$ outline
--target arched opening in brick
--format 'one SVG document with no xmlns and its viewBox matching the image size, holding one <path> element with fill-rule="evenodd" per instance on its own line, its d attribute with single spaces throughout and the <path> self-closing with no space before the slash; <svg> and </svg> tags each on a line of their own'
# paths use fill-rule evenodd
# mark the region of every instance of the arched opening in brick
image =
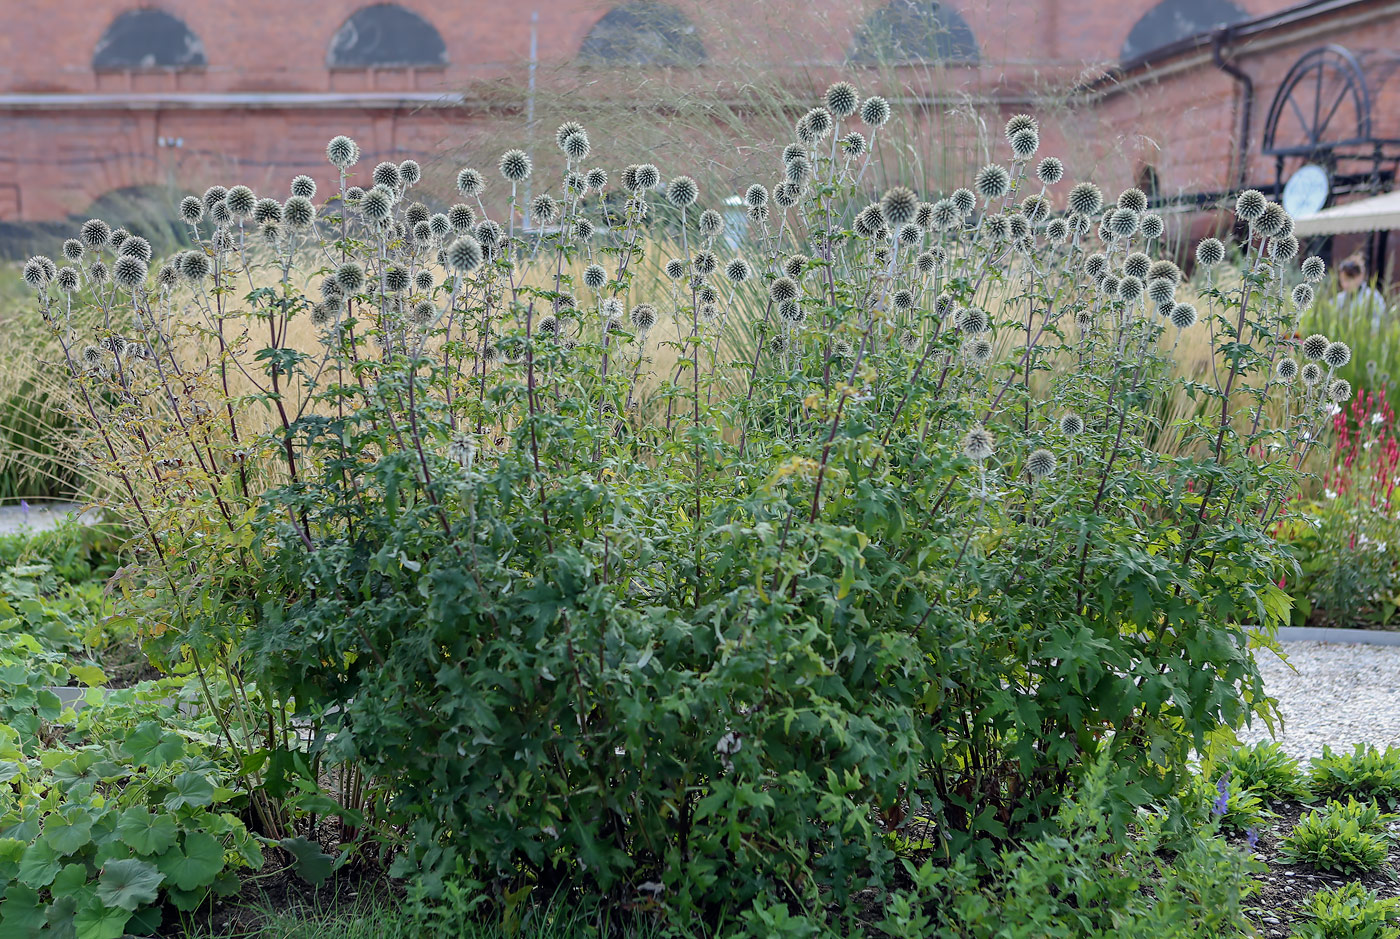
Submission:
<svg viewBox="0 0 1400 939">
<path fill-rule="evenodd" d="M 970 26 L 960 13 L 947 4 L 925 0 L 892 0 L 887 4 L 869 14 L 857 30 L 849 56 L 850 62 L 864 64 L 899 64 L 941 62 L 976 64 L 980 58 L 976 38 Z"/>
<path fill-rule="evenodd" d="M 673 6 L 653 0 L 632 0 L 613 8 L 594 25 L 580 46 L 578 58 L 581 63 L 591 65 L 629 65 L 682 67 L 699 65 L 706 60 L 707 55 L 695 26 L 685 14 Z"/>
<path fill-rule="evenodd" d="M 1159 173 L 1155 166 L 1147 163 L 1139 167 L 1135 175 L 1135 184 L 1148 198 L 1150 204 L 1155 204 L 1162 196 L 1162 185 Z"/>
<path fill-rule="evenodd" d="M 203 43 L 181 19 L 161 10 L 150 8 L 125 11 L 116 17 L 103 33 L 95 47 L 92 60 L 93 68 L 98 71 L 123 71 L 127 70 L 203 68 L 208 64 Z"/>
<path fill-rule="evenodd" d="M 1163 0 L 1153 7 L 1134 24 L 1120 52 L 1120 61 L 1129 61 L 1170 43 L 1250 18 L 1249 14 L 1230 0 Z"/>
<path fill-rule="evenodd" d="M 445 42 L 436 28 L 419 14 L 394 3 L 380 3 L 361 8 L 349 17 L 332 38 L 327 55 L 327 65 L 332 68 L 353 69 L 378 68 L 440 68 L 448 64 Z"/>
</svg>

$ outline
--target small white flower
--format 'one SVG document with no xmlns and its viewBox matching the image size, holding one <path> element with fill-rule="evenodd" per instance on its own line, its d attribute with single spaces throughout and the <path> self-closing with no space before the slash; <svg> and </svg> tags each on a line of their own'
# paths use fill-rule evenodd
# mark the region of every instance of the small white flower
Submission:
<svg viewBox="0 0 1400 939">
<path fill-rule="evenodd" d="M 1332 500 L 1337 498 L 1338 492 L 1334 490 L 1329 489 L 1325 489 L 1325 496 L 1328 500 Z"/>
<path fill-rule="evenodd" d="M 1371 415 L 1370 423 L 1374 426 L 1379 424 L 1384 420 L 1382 412 L 1376 412 Z"/>
<path fill-rule="evenodd" d="M 1335 416 L 1341 413 L 1341 407 L 1335 403 L 1329 404 L 1328 413 L 1329 416 Z"/>
</svg>

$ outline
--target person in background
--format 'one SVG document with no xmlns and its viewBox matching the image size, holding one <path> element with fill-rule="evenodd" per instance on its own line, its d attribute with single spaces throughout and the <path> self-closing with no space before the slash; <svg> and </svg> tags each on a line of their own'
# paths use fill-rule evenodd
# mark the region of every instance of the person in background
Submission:
<svg viewBox="0 0 1400 939">
<path fill-rule="evenodd" d="M 1378 333 L 1387 305 L 1381 292 L 1367 282 L 1365 266 L 1360 256 L 1352 255 L 1343 260 L 1338 267 L 1338 281 L 1341 289 L 1336 299 L 1338 312 L 1357 317 L 1364 316 L 1370 319 L 1372 335 Z"/>
</svg>

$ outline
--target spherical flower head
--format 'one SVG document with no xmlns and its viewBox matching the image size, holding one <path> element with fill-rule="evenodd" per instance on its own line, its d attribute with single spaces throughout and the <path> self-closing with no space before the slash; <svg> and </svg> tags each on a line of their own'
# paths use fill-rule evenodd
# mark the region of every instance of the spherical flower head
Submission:
<svg viewBox="0 0 1400 939">
<path fill-rule="evenodd" d="M 1277 362 L 1275 368 L 1275 375 L 1278 380 L 1285 383 L 1291 382 L 1297 375 L 1299 371 L 1299 367 L 1297 361 L 1291 357 L 1284 357 Z"/>
<path fill-rule="evenodd" d="M 1310 256 L 1302 262 L 1301 269 L 1302 275 L 1308 283 L 1315 284 L 1322 280 L 1326 272 L 1326 264 L 1320 257 Z"/>
<path fill-rule="evenodd" d="M 782 269 L 785 275 L 795 280 L 800 281 L 810 260 L 805 254 L 795 253 L 786 258 L 782 265 Z"/>
<path fill-rule="evenodd" d="M 108 245 L 112 232 L 109 225 L 102 220 L 94 218 L 84 222 L 80 229 L 79 238 L 84 245 L 94 250 L 100 250 Z"/>
<path fill-rule="evenodd" d="M 1256 232 L 1265 237 L 1272 237 L 1279 234 L 1284 226 L 1287 216 L 1282 207 L 1277 203 L 1270 201 L 1265 204 L 1264 209 L 1252 223 Z"/>
<path fill-rule="evenodd" d="M 980 424 L 974 426 L 965 433 L 961 442 L 961 448 L 964 455 L 970 459 L 980 463 L 991 457 L 995 451 L 995 439 L 991 432 Z"/>
<path fill-rule="evenodd" d="M 1290 236 L 1280 236 L 1272 238 L 1269 243 L 1269 255 L 1279 261 L 1288 261 L 1295 257 L 1301 248 L 1297 237 Z"/>
<path fill-rule="evenodd" d="M 1340 378 L 1332 381 L 1327 390 L 1327 394 L 1331 401 L 1339 405 L 1350 401 L 1352 397 L 1352 387 L 1349 381 Z"/>
<path fill-rule="evenodd" d="M 975 366 L 980 366 L 990 361 L 993 353 L 993 347 L 990 341 L 982 337 L 973 337 L 966 340 L 962 345 L 960 351 L 964 360 Z"/>
<path fill-rule="evenodd" d="M 775 355 L 784 353 L 789 347 L 790 342 L 787 335 L 782 333 L 776 333 L 767 339 L 767 346 L 770 352 Z"/>
<path fill-rule="evenodd" d="M 1123 270 L 1125 274 L 1144 280 L 1148 275 L 1151 265 L 1151 259 L 1144 252 L 1132 252 L 1125 258 Z"/>
<path fill-rule="evenodd" d="M 784 170 L 785 179 L 790 185 L 802 186 L 810 179 L 812 171 L 811 162 L 804 156 L 800 156 L 785 163 Z"/>
<path fill-rule="evenodd" d="M 328 162 L 344 171 L 359 161 L 360 152 L 358 146 L 352 139 L 344 135 L 338 135 L 329 141 L 326 148 Z"/>
<path fill-rule="evenodd" d="M 888 190 L 880 200 L 880 213 L 885 222 L 892 226 L 898 226 L 912 221 L 918 208 L 919 202 L 916 194 L 911 190 L 902 186 L 897 186 Z"/>
<path fill-rule="evenodd" d="M 661 181 L 660 172 L 654 164 L 644 163 L 637 166 L 635 175 L 638 192 L 657 188 Z"/>
<path fill-rule="evenodd" d="M 236 220 L 245 220 L 250 218 L 257 202 L 257 198 L 250 188 L 239 184 L 229 189 L 224 202 L 232 218 Z"/>
<path fill-rule="evenodd" d="M 116 259 L 112 269 L 113 280 L 119 286 L 128 290 L 134 290 L 142 285 L 146 278 L 148 271 L 147 263 L 137 256 L 131 255 L 122 255 Z"/>
<path fill-rule="evenodd" d="M 607 282 L 607 274 L 605 269 L 601 265 L 595 264 L 591 264 L 584 269 L 583 276 L 583 281 L 586 286 L 595 290 L 600 288 Z"/>
<path fill-rule="evenodd" d="M 811 141 L 811 135 L 807 132 L 805 121 L 798 121 L 797 130 L 800 142 L 791 143 L 785 146 L 781 154 L 781 159 L 785 165 L 797 159 L 805 158 L 808 148 L 803 144 Z"/>
<path fill-rule="evenodd" d="M 78 271 L 69 265 L 58 268 L 54 278 L 54 282 L 58 289 L 65 294 L 72 293 L 78 290 L 80 285 L 80 279 Z"/>
<path fill-rule="evenodd" d="M 290 185 L 290 195 L 294 197 L 299 197 L 307 199 L 313 199 L 318 188 L 315 181 L 312 177 L 302 174 L 295 176 Z"/>
<path fill-rule="evenodd" d="M 977 307 L 968 307 L 961 310 L 955 325 L 964 332 L 974 336 L 981 335 L 989 331 L 990 326 L 989 317 L 985 311 Z"/>
<path fill-rule="evenodd" d="M 462 235 L 453 241 L 447 248 L 448 267 L 460 274 L 467 274 L 474 270 L 483 262 L 483 250 L 482 245 L 476 238 L 469 235 Z"/>
<path fill-rule="evenodd" d="M 408 270 L 399 265 L 389 265 L 384 269 L 383 280 L 385 289 L 391 293 L 400 293 L 406 291 L 410 284 L 410 276 Z"/>
<path fill-rule="evenodd" d="M 591 239 L 595 232 L 595 227 L 591 221 L 586 218 L 580 217 L 575 219 L 572 230 L 573 235 L 576 240 L 585 242 Z"/>
<path fill-rule="evenodd" d="M 372 222 L 381 222 L 386 220 L 390 217 L 393 207 L 393 199 L 386 189 L 378 186 L 368 191 L 360 201 L 360 211 L 365 218 Z"/>
<path fill-rule="evenodd" d="M 1172 325 L 1181 330 L 1187 329 L 1195 325 L 1198 315 L 1195 307 L 1188 303 L 1182 302 L 1174 305 L 1169 316 Z"/>
<path fill-rule="evenodd" d="M 1011 181 L 1010 173 L 1003 167 L 997 164 L 988 164 L 978 171 L 974 181 L 974 185 L 977 192 L 983 199 L 988 201 L 1004 197 L 1009 190 Z"/>
<path fill-rule="evenodd" d="M 1303 311 L 1307 309 L 1312 305 L 1315 296 L 1313 287 L 1307 283 L 1299 283 L 1292 289 L 1291 298 L 1294 305 L 1298 310 Z"/>
<path fill-rule="evenodd" d="M 712 273 L 718 267 L 718 260 L 715 254 L 707 250 L 696 252 L 692 259 L 692 264 L 695 271 L 702 276 L 706 276 Z"/>
<path fill-rule="evenodd" d="M 666 188 L 666 200 L 676 208 L 687 208 L 697 201 L 699 192 L 698 185 L 690 176 L 679 176 L 672 179 Z"/>
<path fill-rule="evenodd" d="M 275 222 L 281 222 L 283 214 L 282 205 L 277 200 L 269 198 L 258 199 L 255 204 L 252 216 L 253 220 L 256 224 L 262 225 L 270 221 Z"/>
<path fill-rule="evenodd" d="M 1320 383 L 1324 376 L 1322 368 L 1315 362 L 1309 362 L 1304 364 L 1301 370 L 1300 375 L 1304 383 L 1309 386 L 1315 386 Z"/>
<path fill-rule="evenodd" d="M 1127 275 L 1121 279 L 1118 290 L 1118 297 L 1128 303 L 1134 302 L 1142 295 L 1144 284 L 1137 276 Z"/>
<path fill-rule="evenodd" d="M 686 272 L 686 262 L 679 258 L 670 258 L 666 264 L 664 270 L 667 277 L 672 280 L 678 280 L 684 277 Z"/>
<path fill-rule="evenodd" d="M 1265 212 L 1268 202 L 1260 191 L 1253 189 L 1249 189 L 1240 193 L 1236 201 L 1235 211 L 1237 216 L 1240 220 L 1251 224 L 1258 220 Z"/>
<path fill-rule="evenodd" d="M 198 198 L 192 195 L 183 197 L 179 205 L 179 213 L 183 221 L 194 226 L 200 222 L 204 214 L 204 203 Z"/>
<path fill-rule="evenodd" d="M 1117 298 L 1119 288 L 1121 284 L 1121 278 L 1115 274 L 1109 273 L 1104 275 L 1099 279 L 1098 284 L 1099 288 L 1103 295 L 1111 299 Z"/>
<path fill-rule="evenodd" d="M 1050 221 L 1047 225 L 1045 231 L 1047 241 L 1053 245 L 1061 245 L 1068 241 L 1070 236 L 1069 224 L 1064 219 L 1058 218 Z"/>
<path fill-rule="evenodd" d="M 769 297 L 773 302 L 778 303 L 796 299 L 799 292 L 797 283 L 793 278 L 786 276 L 781 276 L 772 281 L 769 286 Z"/>
<path fill-rule="evenodd" d="M 1045 186 L 1053 186 L 1060 182 L 1064 175 L 1064 164 L 1058 157 L 1048 156 L 1041 159 L 1037 165 L 1035 173 L 1038 180 Z"/>
<path fill-rule="evenodd" d="M 1085 428 L 1084 421 L 1076 414 L 1072 412 L 1068 412 L 1061 417 L 1060 424 L 1060 429 L 1063 435 L 1071 437 L 1076 436 L 1083 432 Z"/>
<path fill-rule="evenodd" d="M 1311 361 L 1321 360 L 1330 345 L 1330 340 L 1324 334 L 1311 334 L 1302 341 L 1301 350 L 1305 358 Z"/>
<path fill-rule="evenodd" d="M 537 225 L 544 225 L 552 222 L 559 216 L 559 205 L 551 196 L 542 193 L 534 197 L 531 203 L 530 213 L 533 220 Z"/>
<path fill-rule="evenodd" d="M 1040 447 L 1030 453 L 1026 461 L 1026 470 L 1031 479 L 1038 480 L 1049 477 L 1057 470 L 1057 459 L 1051 451 Z"/>
<path fill-rule="evenodd" d="M 924 228 L 916 223 L 908 223 L 898 229 L 896 236 L 898 243 L 907 247 L 914 247 L 922 242 L 925 232 Z"/>
<path fill-rule="evenodd" d="M 446 214 L 445 219 L 449 230 L 461 234 L 471 233 L 476 221 L 476 215 L 474 210 L 466 204 L 459 203 L 453 205 Z M 440 237 L 445 237 L 448 231 L 440 231 L 440 226 L 431 219 L 434 234 Z"/>
<path fill-rule="evenodd" d="M 555 135 L 556 146 L 564 152 L 566 143 L 569 137 L 581 133 L 585 133 L 585 128 L 577 121 L 570 120 L 562 123 L 557 127 Z"/>
<path fill-rule="evenodd" d="M 382 161 L 372 171 L 372 178 L 375 185 L 384 187 L 390 190 L 397 190 L 404 182 L 399 165 L 389 161 Z"/>
<path fill-rule="evenodd" d="M 1021 240 L 1028 237 L 1031 229 L 1030 220 L 1026 218 L 1024 214 L 1016 214 L 1014 212 L 1006 216 L 1010 235 L 1013 240 Z"/>
<path fill-rule="evenodd" d="M 785 180 L 774 186 L 773 193 L 773 202 L 781 208 L 789 208 L 797 204 L 800 200 L 803 192 L 802 187 Z"/>
<path fill-rule="evenodd" d="M 475 198 L 480 196 L 485 187 L 485 178 L 479 170 L 471 167 L 463 167 L 457 174 L 455 184 L 459 193 L 468 198 Z"/>
<path fill-rule="evenodd" d="M 1048 218 L 1051 208 L 1050 202 L 1043 195 L 1033 194 L 1021 202 L 1021 214 L 1032 224 L 1040 224 Z"/>
<path fill-rule="evenodd" d="M 634 306 L 631 311 L 630 318 L 635 329 L 641 333 L 645 333 L 651 329 L 657 321 L 657 312 L 655 307 L 648 303 L 642 303 Z"/>
<path fill-rule="evenodd" d="M 891 116 L 891 109 L 887 100 L 880 96 L 871 96 L 862 103 L 859 110 L 861 122 L 873 128 L 877 128 L 885 124 Z"/>
<path fill-rule="evenodd" d="M 744 198 L 745 204 L 752 208 L 764 206 L 767 204 L 769 197 L 768 189 L 760 184 L 752 184 L 746 191 Z"/>
<path fill-rule="evenodd" d="M 961 187 L 954 190 L 949 199 L 960 215 L 964 219 L 973 212 L 976 206 L 976 195 L 969 189 Z"/>
<path fill-rule="evenodd" d="M 414 276 L 414 285 L 416 290 L 420 292 L 426 292 L 431 291 L 434 287 L 434 276 L 431 270 L 424 269 L 418 271 Z"/>
<path fill-rule="evenodd" d="M 894 308 L 901 310 L 907 310 L 913 307 L 915 300 L 913 292 L 907 289 L 900 289 L 895 291 L 891 296 L 891 301 Z"/>
<path fill-rule="evenodd" d="M 856 89 L 850 82 L 840 81 L 829 86 L 825 93 L 824 98 L 826 107 L 835 118 L 842 119 L 849 117 L 855 114 L 859 106 L 859 97 Z"/>
<path fill-rule="evenodd" d="M 346 295 L 352 295 L 358 293 L 363 287 L 365 283 L 365 273 L 363 268 L 359 263 L 351 261 L 341 265 L 335 272 L 336 281 Z"/>
<path fill-rule="evenodd" d="M 1066 224 L 1071 234 L 1087 235 L 1091 229 L 1092 225 L 1088 216 L 1075 212 L 1070 212 L 1065 217 Z"/>
<path fill-rule="evenodd" d="M 110 278 L 110 272 L 107 266 L 101 259 L 94 261 L 88 269 L 88 279 L 91 284 L 95 286 L 100 286 L 108 282 Z"/>
<path fill-rule="evenodd" d="M 804 117 L 809 129 L 817 139 L 823 138 L 830 134 L 834 126 L 833 114 L 826 107 L 816 107 L 808 111 Z"/>
<path fill-rule="evenodd" d="M 139 236 L 130 236 L 123 240 L 118 250 L 119 255 L 134 257 L 147 264 L 151 262 L 153 255 L 153 248 L 147 240 Z"/>
<path fill-rule="evenodd" d="M 1119 238 L 1127 238 L 1133 236 L 1140 228 L 1140 215 L 1132 209 L 1119 207 L 1108 215 L 1108 222 L 1110 231 Z"/>
<path fill-rule="evenodd" d="M 736 284 L 745 282 L 751 275 L 751 267 L 745 259 L 741 258 L 733 258 L 725 267 L 725 276 L 732 282 Z"/>
<path fill-rule="evenodd" d="M 50 264 L 46 264 L 47 258 L 35 256 L 29 259 L 24 266 L 22 274 L 25 283 L 34 290 L 43 290 L 54 277 L 50 273 Z"/>
<path fill-rule="evenodd" d="M 201 250 L 191 250 L 180 254 L 178 261 L 180 274 L 188 281 L 195 284 L 201 283 L 211 272 L 212 266 L 210 258 Z"/>
<path fill-rule="evenodd" d="M 1087 216 L 1092 216 L 1102 208 L 1103 202 L 1102 190 L 1091 182 L 1081 182 L 1076 184 L 1071 188 L 1068 198 L 1068 206 L 1071 211 Z"/>
<path fill-rule="evenodd" d="M 525 151 L 518 149 L 511 149 L 503 153 L 498 162 L 498 170 L 506 180 L 515 183 L 523 182 L 530 176 L 532 169 L 532 163 Z"/>
<path fill-rule="evenodd" d="M 865 153 L 868 145 L 865 136 L 857 131 L 851 131 L 841 137 L 841 151 L 848 156 L 859 156 Z"/>
<path fill-rule="evenodd" d="M 585 183 L 590 190 L 597 192 L 605 188 L 608 182 L 608 175 L 606 171 L 601 168 L 593 168 L 588 171 L 585 176 Z"/>
<path fill-rule="evenodd" d="M 1161 216 L 1154 213 L 1144 213 L 1140 219 L 1140 228 L 1145 238 L 1151 240 L 1159 238 L 1165 233 L 1165 223 Z"/>
<path fill-rule="evenodd" d="M 416 160 L 410 159 L 406 159 L 398 165 L 398 171 L 403 186 L 410 187 L 418 183 L 422 177 L 422 170 L 420 165 Z"/>
<path fill-rule="evenodd" d="M 117 228 L 110 233 L 109 246 L 115 251 L 119 251 L 122 245 L 132 234 L 123 228 Z"/>
<path fill-rule="evenodd" d="M 561 330 L 559 320 L 553 315 L 546 314 L 535 325 L 535 333 L 545 339 L 554 340 L 558 339 Z"/>
<path fill-rule="evenodd" d="M 1097 279 L 1103 276 L 1108 269 L 1108 261 L 1106 256 L 1102 253 L 1097 252 L 1087 256 L 1084 262 L 1084 271 L 1086 275 L 1092 279 Z"/>
<path fill-rule="evenodd" d="M 623 305 L 621 300 L 615 297 L 609 297 L 601 301 L 600 306 L 600 313 L 605 320 L 612 319 L 620 319 L 624 311 Z"/>
<path fill-rule="evenodd" d="M 1216 266 L 1223 261 L 1225 254 L 1224 244 L 1218 239 L 1213 237 L 1208 237 L 1199 242 L 1196 249 L 1196 259 L 1199 264 L 1208 268 Z"/>
<path fill-rule="evenodd" d="M 1146 211 L 1148 204 L 1148 199 L 1146 195 L 1140 188 L 1130 187 L 1122 192 L 1117 201 L 1117 207 L 1124 208 L 1140 214 Z"/>
<path fill-rule="evenodd" d="M 1009 140 L 1014 159 L 1020 162 L 1028 161 L 1039 150 L 1040 142 L 1039 134 L 1035 130 L 1027 128 L 1017 131 Z"/>
<path fill-rule="evenodd" d="M 1038 133 L 1039 129 L 1038 122 L 1032 115 L 1020 113 L 1011 117 L 1007 122 L 1004 129 L 1004 133 L 1008 141 L 1017 134 L 1027 130 Z"/>
<path fill-rule="evenodd" d="M 1344 367 L 1350 362 L 1352 354 L 1349 346 L 1344 342 L 1338 340 L 1329 343 L 1325 349 L 1321 358 L 1322 362 L 1331 369 L 1339 369 Z"/>
<path fill-rule="evenodd" d="M 578 131 L 566 138 L 561 148 L 570 161 L 580 161 L 586 158 L 591 151 L 591 145 L 587 134 L 582 131 Z"/>
<path fill-rule="evenodd" d="M 1177 283 L 1175 279 L 1163 278 L 1153 278 L 1147 282 L 1147 295 L 1150 301 L 1159 307 L 1161 307 L 1174 301 Z"/>
</svg>

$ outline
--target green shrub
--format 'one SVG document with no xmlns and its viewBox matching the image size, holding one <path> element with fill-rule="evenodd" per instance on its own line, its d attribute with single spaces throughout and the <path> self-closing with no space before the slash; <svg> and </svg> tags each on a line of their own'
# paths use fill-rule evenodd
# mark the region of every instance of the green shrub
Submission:
<svg viewBox="0 0 1400 939">
<path fill-rule="evenodd" d="M 1338 887 L 1320 889 L 1310 896 L 1300 912 L 1306 922 L 1291 934 L 1298 939 L 1400 939 L 1400 899 L 1381 899 L 1371 890 L 1359 883 L 1353 882 Z"/>
<path fill-rule="evenodd" d="M 1268 819 L 1275 817 L 1274 813 L 1268 810 L 1260 791 L 1246 785 L 1246 781 L 1230 772 L 1219 776 L 1212 782 L 1209 774 L 1196 777 L 1193 788 L 1194 797 L 1210 807 L 1210 815 L 1218 820 L 1219 826 L 1240 833 L 1259 830 Z"/>
<path fill-rule="evenodd" d="M 1400 804 L 1400 748 L 1388 747 L 1382 752 L 1370 744 L 1356 744 L 1352 753 L 1337 754 L 1325 745 L 1322 756 L 1311 759 L 1309 785 L 1312 791 L 1321 796 L 1339 799 L 1345 797 L 1384 800 L 1394 807 Z"/>
<path fill-rule="evenodd" d="M 1181 275 L 1126 204 L 1092 247 L 1101 194 L 1081 184 L 1073 216 L 1047 220 L 1028 159 L 980 173 L 981 199 L 924 204 L 900 186 L 871 203 L 862 155 L 813 144 L 806 159 L 773 166 L 794 177 L 750 211 L 752 237 L 731 250 L 685 176 L 670 176 L 662 209 L 649 165 L 622 174 L 633 197 L 607 218 L 597 193 L 580 193 L 577 156 L 553 158 L 569 198 L 556 204 L 537 169 L 529 231 L 517 229 L 521 158 L 503 160 L 509 183 L 434 223 L 392 164 L 377 167 L 379 188 L 354 193 L 346 172 L 319 214 L 230 191 L 218 217 L 191 222 L 196 245 L 156 273 L 122 255 L 125 282 L 61 293 L 31 264 L 38 310 L 64 351 L 87 430 L 85 454 L 111 479 L 147 547 L 134 597 L 154 655 L 219 670 L 262 695 L 226 703 L 252 754 L 285 750 L 287 707 L 323 724 L 326 754 L 372 777 L 402 873 L 419 872 L 432 888 L 457 867 L 513 896 L 573 889 L 628 905 L 641 893 L 687 927 L 769 915 L 771 931 L 802 930 L 801 916 L 851 917 L 861 890 L 884 890 L 898 874 L 892 843 L 927 819 L 936 857 L 992 864 L 1006 844 L 1045 833 L 1088 766 L 1103 758 L 1119 769 L 1103 798 L 1106 825 L 1123 835 L 1144 802 L 1173 800 L 1207 734 L 1270 707 L 1248 640 L 1289 614 L 1277 577 L 1286 560 L 1267 530 L 1342 388 L 1273 380 L 1280 335 L 1297 313 L 1285 290 L 1294 242 L 1250 230 L 1237 286 L 1204 288 L 1195 306 L 1147 307 L 1135 269 L 1173 296 Z M 1172 379 L 1175 343 L 1187 329 L 1212 338 L 1216 383 Z M 1170 433 L 1183 447 L 1162 452 L 1161 401 L 1182 391 L 1201 404 Z M 93 332 L 69 313 L 100 308 L 114 326 Z M 500 221 L 463 233 L 489 199 Z M 355 146 L 338 140 L 329 149 L 347 172 Z M 873 98 L 868 133 L 885 117 Z"/>
<path fill-rule="evenodd" d="M 1221 768 L 1230 773 L 1231 782 L 1258 793 L 1261 797 L 1273 799 L 1300 798 L 1307 794 L 1306 780 L 1297 759 L 1290 756 L 1275 742 L 1260 742 L 1233 750 L 1222 762 Z"/>
<path fill-rule="evenodd" d="M 1281 857 L 1290 863 L 1308 863 L 1321 870 L 1335 870 L 1345 873 L 1365 872 L 1385 868 L 1391 839 L 1385 824 L 1396 817 L 1384 814 L 1376 806 L 1351 800 L 1345 804 L 1333 801 L 1320 810 L 1312 810 L 1305 814 L 1283 840 Z"/>
</svg>

